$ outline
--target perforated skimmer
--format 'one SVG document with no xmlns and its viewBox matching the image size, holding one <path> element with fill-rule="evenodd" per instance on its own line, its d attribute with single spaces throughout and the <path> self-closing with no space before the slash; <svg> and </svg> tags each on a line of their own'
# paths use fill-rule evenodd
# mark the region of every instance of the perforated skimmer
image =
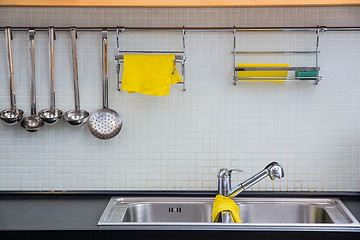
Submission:
<svg viewBox="0 0 360 240">
<path fill-rule="evenodd" d="M 89 122 L 89 128 L 91 133 L 96 137 L 100 139 L 109 139 L 115 137 L 120 131 L 122 127 L 122 120 L 119 114 L 115 111 L 111 109 L 108 109 L 108 70 L 107 47 L 107 30 L 103 28 L 102 35 L 102 64 L 103 86 L 103 109 L 98 110 L 91 115 Z"/>
</svg>

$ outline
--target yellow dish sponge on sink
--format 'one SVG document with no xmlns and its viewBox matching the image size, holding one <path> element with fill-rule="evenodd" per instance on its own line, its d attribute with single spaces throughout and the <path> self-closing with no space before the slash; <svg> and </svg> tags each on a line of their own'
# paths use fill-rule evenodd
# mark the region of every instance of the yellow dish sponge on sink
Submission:
<svg viewBox="0 0 360 240">
<path fill-rule="evenodd" d="M 215 198 L 213 205 L 212 214 L 212 222 L 217 222 L 217 221 L 220 216 L 222 211 L 226 211 L 224 210 L 230 211 L 232 218 L 233 223 L 241 223 L 239 207 L 237 205 L 232 199 L 228 197 L 224 197 L 223 195 L 218 194 Z"/>
</svg>

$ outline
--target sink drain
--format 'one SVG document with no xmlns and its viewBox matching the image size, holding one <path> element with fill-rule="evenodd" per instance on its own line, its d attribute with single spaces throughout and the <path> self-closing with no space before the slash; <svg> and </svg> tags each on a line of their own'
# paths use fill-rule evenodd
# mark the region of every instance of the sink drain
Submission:
<svg viewBox="0 0 360 240">
<path fill-rule="evenodd" d="M 168 213 L 181 213 L 182 210 L 181 207 L 169 207 L 168 211 L 170 212 Z"/>
</svg>

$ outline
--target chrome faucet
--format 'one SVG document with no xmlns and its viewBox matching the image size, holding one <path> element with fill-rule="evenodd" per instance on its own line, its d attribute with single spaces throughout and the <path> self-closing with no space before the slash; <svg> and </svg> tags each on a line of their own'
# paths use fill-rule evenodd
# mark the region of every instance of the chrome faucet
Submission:
<svg viewBox="0 0 360 240">
<path fill-rule="evenodd" d="M 269 176 L 271 180 L 280 179 L 284 177 L 284 172 L 282 167 L 276 162 L 271 162 L 261 171 L 233 188 L 231 188 L 231 172 L 244 172 L 240 169 L 233 169 L 221 168 L 218 173 L 218 193 L 226 197 L 232 198 L 236 196 L 247 189 Z M 219 217 L 218 222 L 227 223 L 232 223 L 232 219 L 230 211 L 224 209 Z"/>
<path fill-rule="evenodd" d="M 252 177 L 246 180 L 235 187 L 231 189 L 231 172 L 244 172 L 240 169 L 233 169 L 221 168 L 218 173 L 218 193 L 226 197 L 232 198 L 236 196 L 240 193 L 244 191 L 265 178 L 269 176 L 271 180 L 280 179 L 284 177 L 284 172 L 282 167 L 276 162 L 271 162 L 261 171 Z"/>
</svg>

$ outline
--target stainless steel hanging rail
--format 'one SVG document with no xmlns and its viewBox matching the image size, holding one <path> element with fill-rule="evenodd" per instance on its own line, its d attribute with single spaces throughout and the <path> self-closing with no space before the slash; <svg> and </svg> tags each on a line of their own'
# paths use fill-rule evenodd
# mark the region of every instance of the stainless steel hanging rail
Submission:
<svg viewBox="0 0 360 240">
<path fill-rule="evenodd" d="M 126 31 L 178 31 L 180 32 L 184 30 L 188 32 L 224 32 L 243 31 L 315 31 L 320 28 L 323 31 L 360 31 L 360 26 L 354 27 L 328 27 L 324 26 L 316 27 L 250 27 L 202 27 L 129 27 L 118 26 L 114 27 L 107 27 L 108 31 L 114 31 L 114 32 L 120 28 L 124 29 Z M 97 31 L 101 32 L 104 27 L 77 27 L 77 31 Z M 11 27 L 11 31 L 28 31 L 29 27 Z M 44 26 L 42 27 L 30 27 L 37 31 L 48 31 L 48 26 Z M 54 29 L 57 31 L 70 31 L 71 27 L 55 27 Z M 4 31 L 6 29 L 6 25 L 2 27 L 0 27 L 0 31 Z"/>
<path fill-rule="evenodd" d="M 107 30 L 117 32 L 117 43 L 118 55 L 116 60 L 120 63 L 122 60 L 120 54 L 121 53 L 118 42 L 119 32 L 134 31 L 171 31 L 182 32 L 183 42 L 183 60 L 180 56 L 175 57 L 175 61 L 182 64 L 183 85 L 185 90 L 185 49 L 185 32 L 231 32 L 234 36 L 234 47 L 233 52 L 234 58 L 233 83 L 236 85 L 237 80 L 242 78 L 238 78 L 237 73 L 239 70 L 236 66 L 236 54 L 260 54 L 264 53 L 271 54 L 293 54 L 297 53 L 302 54 L 316 54 L 316 68 L 318 68 L 318 55 L 320 52 L 318 48 L 319 40 L 319 32 L 337 32 L 349 31 L 351 32 L 360 31 L 360 26 L 348 27 L 329 27 L 325 26 L 307 27 L 229 27 L 157 27 L 131 27 L 117 26 L 115 27 L 107 27 Z M 236 51 L 236 32 L 252 32 L 259 32 L 263 31 L 268 32 L 272 31 L 277 32 L 281 31 L 288 32 L 316 32 L 317 36 L 316 51 L 277 51 L 259 52 L 255 51 L 251 52 L 244 52 Z M 104 27 L 77 27 L 77 32 L 101 32 Z M 15 27 L 11 27 L 11 31 L 15 32 L 18 31 L 28 31 L 30 27 Z M 70 31 L 72 27 L 55 27 L 54 29 L 58 32 L 66 31 Z M 30 28 L 39 31 L 48 31 L 48 26 L 43 27 L 32 27 Z M 117 68 L 118 84 L 119 82 L 120 64 L 117 64 Z M 315 84 L 317 84 L 321 78 L 319 75 L 315 80 Z M 6 26 L 0 27 L 0 31 L 6 31 Z M 309 77 L 309 81 L 314 78 Z M 255 70 L 259 71 L 259 67 Z M 301 79 L 306 79 L 306 76 Z M 297 70 L 302 69 L 298 67 Z M 155 53 L 161 53 L 159 51 Z M 270 69 L 265 70 L 269 71 Z"/>
<path fill-rule="evenodd" d="M 327 31 L 360 31 L 360 27 L 326 27 Z"/>
</svg>

